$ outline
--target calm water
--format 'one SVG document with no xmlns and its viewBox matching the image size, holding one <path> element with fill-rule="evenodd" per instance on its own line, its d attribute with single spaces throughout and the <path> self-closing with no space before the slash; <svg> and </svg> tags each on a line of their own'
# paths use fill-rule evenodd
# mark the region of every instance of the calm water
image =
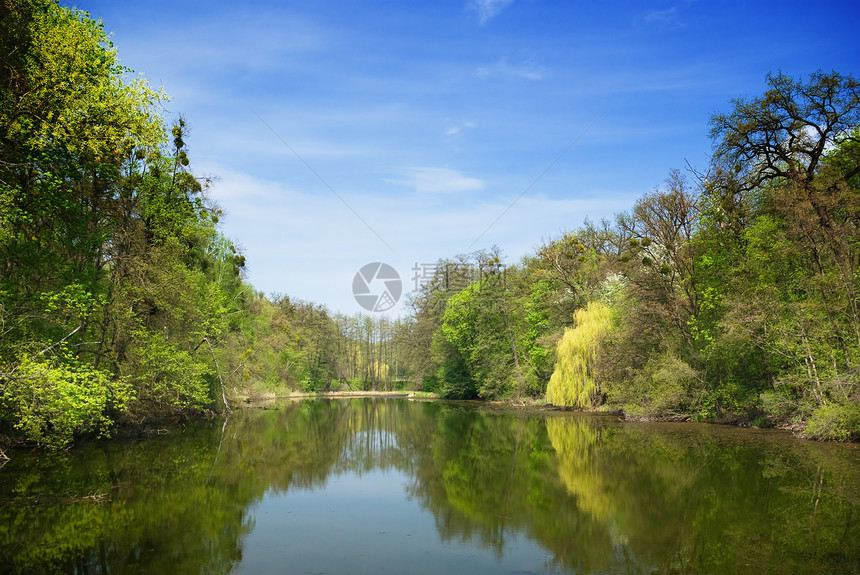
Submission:
<svg viewBox="0 0 860 575">
<path fill-rule="evenodd" d="M 223 420 L 193 425 L 148 440 L 93 443 L 62 454 L 17 451 L 0 471 L 0 573 L 379 573 L 474 574 L 487 573 L 860 573 L 860 450 L 857 445 L 832 445 L 798 441 L 783 433 L 690 424 L 631 424 L 613 417 L 550 413 L 539 414 L 447 403 L 355 399 L 288 403 L 269 410 L 247 409 Z"/>
</svg>

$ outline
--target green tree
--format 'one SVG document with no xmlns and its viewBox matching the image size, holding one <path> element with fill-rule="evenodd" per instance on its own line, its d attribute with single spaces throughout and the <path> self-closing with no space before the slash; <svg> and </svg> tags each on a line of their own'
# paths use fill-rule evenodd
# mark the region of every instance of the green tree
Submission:
<svg viewBox="0 0 860 575">
<path fill-rule="evenodd" d="M 860 99 L 860 82 L 837 73 L 816 72 L 805 81 L 780 75 L 767 77 L 768 89 L 761 98 L 733 101 L 733 112 L 712 117 L 712 135 L 716 142 L 715 162 L 725 168 L 709 189 L 714 204 L 742 213 L 742 241 L 734 243 L 742 255 L 733 269 L 743 281 L 736 284 L 724 330 L 743 334 L 739 341 L 752 342 L 764 356 L 772 385 L 762 396 L 764 408 L 774 417 L 800 416 L 803 420 L 819 409 L 852 411 L 860 399 L 854 390 L 860 374 L 860 316 L 858 312 L 858 199 Z M 731 173 L 731 187 L 724 186 L 725 172 Z"/>
<path fill-rule="evenodd" d="M 698 254 L 694 238 L 700 213 L 699 198 L 679 171 L 672 171 L 667 179 L 665 187 L 639 198 L 631 212 L 621 214 L 616 218 L 620 236 L 627 239 L 627 246 L 619 258 L 622 275 L 606 277 L 602 288 L 610 297 L 618 325 L 604 343 L 601 356 L 595 360 L 594 370 L 610 402 L 637 414 L 660 415 L 689 412 L 706 380 L 699 371 L 704 353 L 712 338 L 712 323 L 707 315 L 708 303 L 700 272 L 696 265 Z"/>
<path fill-rule="evenodd" d="M 457 350 L 466 365 L 471 378 L 478 385 L 478 394 L 485 398 L 509 397 L 513 394 L 524 395 L 528 385 L 526 381 L 526 365 L 528 356 L 523 353 L 521 341 L 521 311 L 515 296 L 509 288 L 508 277 L 516 272 L 509 269 L 503 269 L 498 250 L 477 254 L 479 278 L 447 301 L 441 331 L 447 341 Z"/>
<path fill-rule="evenodd" d="M 566 329 L 558 345 L 556 366 L 547 386 L 546 397 L 548 403 L 560 406 L 591 407 L 602 403 L 603 397 L 599 381 L 594 380 L 594 366 L 601 342 L 607 335 L 611 327 L 611 309 L 605 304 L 599 301 L 592 301 L 586 308 L 577 310 L 573 328 Z"/>
<path fill-rule="evenodd" d="M 139 423 L 152 418 L 204 409 L 213 405 L 216 369 L 211 348 L 229 326 L 228 315 L 241 308 L 244 259 L 217 231 L 218 212 L 204 197 L 209 180 L 195 178 L 189 167 L 185 122 L 180 117 L 168 135 L 157 106 L 164 96 L 121 66 L 100 22 L 47 0 L 24 0 L 0 5 L 0 52 L 3 58 L 0 87 L 0 337 L 0 419 L 43 444 L 63 445 L 77 433 L 106 429 L 116 419 Z"/>
</svg>

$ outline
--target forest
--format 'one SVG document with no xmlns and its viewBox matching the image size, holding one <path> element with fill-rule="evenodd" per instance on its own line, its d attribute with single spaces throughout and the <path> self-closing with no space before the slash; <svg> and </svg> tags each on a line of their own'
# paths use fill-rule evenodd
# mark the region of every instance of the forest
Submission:
<svg viewBox="0 0 860 575">
<path fill-rule="evenodd" d="M 776 73 L 767 76 L 760 97 L 733 100 L 708 120 L 714 149 L 707 169 L 669 168 L 666 181 L 610 220 L 586 221 L 514 263 L 497 247 L 440 259 L 434 277 L 412 297 L 409 316 L 342 315 L 318 304 L 255 291 L 245 278 L 245 255 L 218 229 L 222 210 L 208 198 L 214 180 L 194 173 L 186 141 L 192 119 L 170 118 L 162 110 L 168 96 L 121 64 L 101 22 L 49 0 L 4 1 L 0 5 L 0 396 L 0 434 L 59 449 L 84 436 L 108 436 L 119 428 L 142 428 L 168 418 L 199 416 L 227 410 L 249 396 L 342 390 L 423 390 L 443 398 L 526 401 L 579 409 L 621 411 L 629 418 L 684 419 L 793 429 L 811 438 L 846 441 L 860 438 L 860 81 L 835 71 L 815 71 L 800 79 Z"/>
</svg>

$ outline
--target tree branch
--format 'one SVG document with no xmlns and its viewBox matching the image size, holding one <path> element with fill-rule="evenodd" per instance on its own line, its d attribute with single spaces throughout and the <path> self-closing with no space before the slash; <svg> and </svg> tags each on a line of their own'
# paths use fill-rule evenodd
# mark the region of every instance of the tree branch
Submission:
<svg viewBox="0 0 860 575">
<path fill-rule="evenodd" d="M 228 413 L 232 413 L 232 410 L 229 405 L 226 398 L 225 388 L 219 365 L 213 349 L 207 337 L 202 340 L 207 343 L 215 365 L 217 374 L 220 382 L 222 394 L 222 398 L 225 408 Z"/>
</svg>

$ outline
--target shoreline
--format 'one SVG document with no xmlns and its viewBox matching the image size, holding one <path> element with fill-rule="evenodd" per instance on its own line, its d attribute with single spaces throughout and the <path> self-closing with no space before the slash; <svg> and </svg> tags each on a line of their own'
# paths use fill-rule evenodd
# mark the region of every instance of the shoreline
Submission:
<svg viewBox="0 0 860 575">
<path fill-rule="evenodd" d="M 668 415 L 640 415 L 628 414 L 619 408 L 611 409 L 607 408 L 587 409 L 557 406 L 530 399 L 484 400 L 480 399 L 462 400 L 448 400 L 429 392 L 410 390 L 391 391 L 385 390 L 342 390 L 325 392 L 302 392 L 294 391 L 287 394 L 266 393 L 261 395 L 234 396 L 231 400 L 231 409 L 271 409 L 270 404 L 286 400 L 327 399 L 349 399 L 372 398 L 424 400 L 447 402 L 464 402 L 486 407 L 536 413 L 581 413 L 593 415 L 614 416 L 624 421 L 650 423 L 679 422 L 689 422 L 749 429 L 772 429 L 787 432 L 794 437 L 809 441 L 828 443 L 859 443 L 850 441 L 843 442 L 812 437 L 802 434 L 803 425 L 796 423 L 786 423 L 765 427 L 754 425 L 752 421 L 741 419 L 731 419 L 708 421 L 694 421 L 691 415 L 676 414 Z M 178 427 L 185 421 L 196 419 L 211 419 L 225 414 L 207 410 L 198 414 L 186 413 L 138 424 L 128 423 L 118 425 L 113 428 L 112 437 L 119 438 L 137 437 L 142 438 L 165 434 Z M 31 443 L 7 431 L 0 434 L 0 467 L 6 462 L 4 450 L 25 447 Z M 82 436 L 76 443 L 90 439 Z"/>
<path fill-rule="evenodd" d="M 301 392 L 295 391 L 285 394 L 268 393 L 259 395 L 238 396 L 232 399 L 241 404 L 249 404 L 288 399 L 314 399 L 337 398 L 357 398 L 372 397 L 403 398 L 440 399 L 437 395 L 427 392 L 411 390 L 392 391 L 376 390 L 369 390 L 365 391 L 359 390 L 349 390 L 345 391 L 313 392 Z"/>
<path fill-rule="evenodd" d="M 805 440 L 829 442 L 833 440 L 819 440 L 802 434 L 803 425 L 795 423 L 778 424 L 766 427 L 754 425 L 752 420 L 733 418 L 709 421 L 695 421 L 691 414 L 641 415 L 628 413 L 620 408 L 600 408 L 588 409 L 567 407 L 538 402 L 534 399 L 485 400 L 479 399 L 457 400 L 444 399 L 433 393 L 413 390 L 391 391 L 372 391 L 349 390 L 311 393 L 293 392 L 284 395 L 271 393 L 260 396 L 250 396 L 238 398 L 243 405 L 252 407 L 256 404 L 265 404 L 279 400 L 310 399 L 375 398 L 403 398 L 466 402 L 478 405 L 525 410 L 537 413 L 559 412 L 568 413 L 582 413 L 596 415 L 615 416 L 626 422 L 662 423 L 689 422 L 752 429 L 774 429 L 789 432 L 794 436 Z"/>
</svg>

